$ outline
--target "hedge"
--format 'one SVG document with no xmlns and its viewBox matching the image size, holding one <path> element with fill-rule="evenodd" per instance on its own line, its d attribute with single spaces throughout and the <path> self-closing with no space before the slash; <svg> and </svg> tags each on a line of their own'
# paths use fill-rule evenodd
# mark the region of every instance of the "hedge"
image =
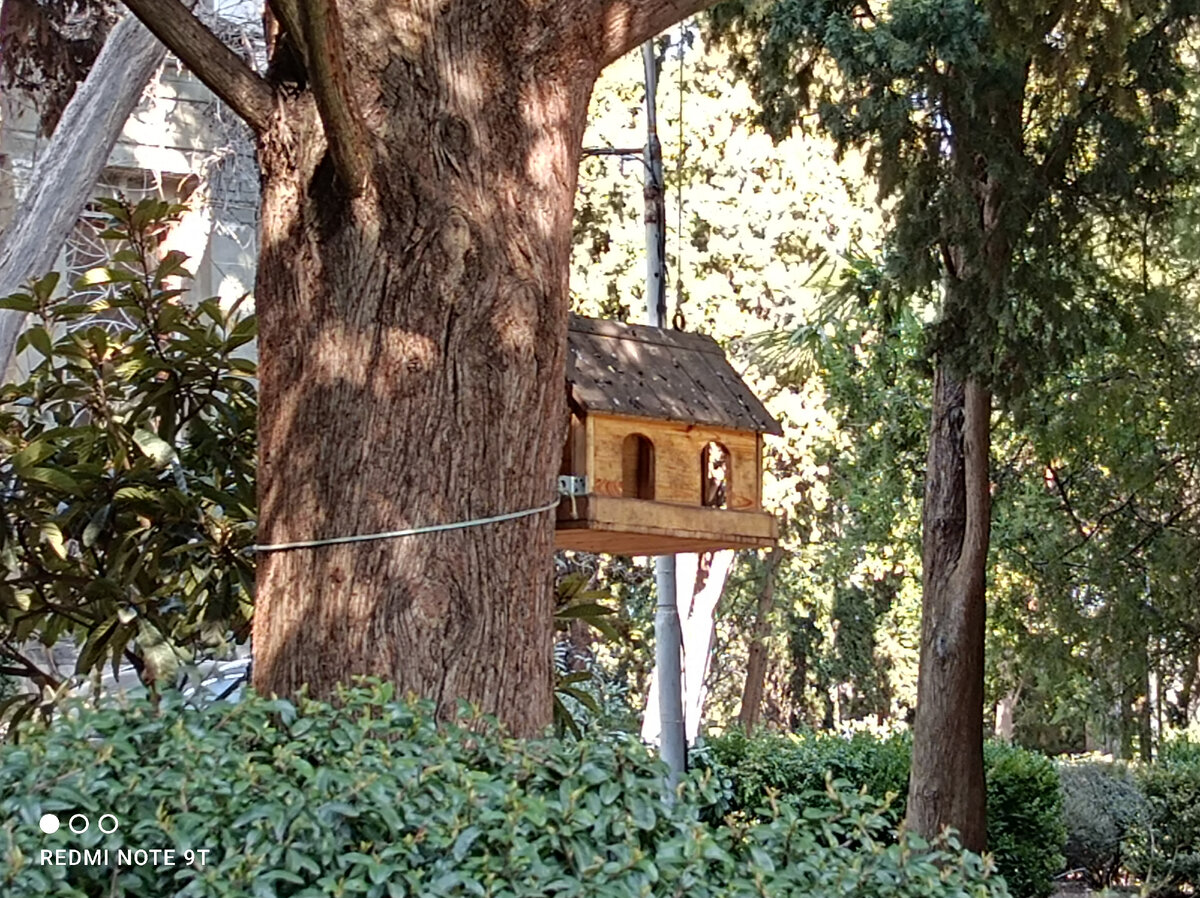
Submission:
<svg viewBox="0 0 1200 898">
<path fill-rule="evenodd" d="M 427 707 L 394 700 L 385 686 L 343 691 L 335 703 L 268 701 L 250 694 L 237 703 L 191 709 L 175 699 L 96 710 L 77 706 L 48 727 L 25 726 L 18 743 L 0 748 L 0 895 L 106 898 L 313 898 L 329 896 L 586 896 L 597 898 L 682 895 L 692 898 L 837 895 L 885 898 L 1002 898 L 1008 893 L 986 861 L 947 844 L 932 850 L 913 837 L 896 842 L 879 805 L 859 795 L 832 795 L 821 810 L 781 804 L 770 820 L 709 825 L 719 791 L 713 778 L 692 774 L 671 803 L 661 794 L 666 770 L 637 743 L 617 741 L 514 741 L 474 716 L 446 726 L 434 722 Z M 87 816 L 93 822 L 86 834 L 42 833 L 37 822 L 46 813 Z M 43 851 L 109 851 L 107 862 L 69 866 L 45 864 Z M 140 849 L 178 852 L 172 865 L 116 864 L 118 853 Z M 97 829 L 100 814 L 112 814 L 120 827 L 106 835 Z M 204 865 L 181 862 L 182 852 L 208 851 Z"/>
<path fill-rule="evenodd" d="M 1063 814 L 1067 837 L 1064 853 L 1067 871 L 1082 871 L 1089 886 L 1098 889 L 1111 887 L 1124 864 L 1127 840 L 1132 826 L 1139 821 L 1146 821 L 1148 807 L 1129 769 L 1124 764 L 1093 760 L 1059 762 L 1058 769 L 1063 795 Z"/>
<path fill-rule="evenodd" d="M 1129 828 L 1126 851 L 1128 868 L 1144 882 L 1152 894 L 1182 894 L 1188 888 L 1194 893 L 1200 891 L 1200 743 L 1179 740 L 1163 744 L 1156 762 L 1135 768 L 1135 779 L 1147 806 L 1144 816 L 1135 820 Z"/>
<path fill-rule="evenodd" d="M 786 735 L 768 734 L 751 738 L 737 731 L 708 741 L 717 774 L 725 780 L 725 801 L 720 810 L 755 814 L 766 805 L 772 792 L 819 806 L 827 778 L 842 781 L 879 797 L 895 794 L 889 812 L 891 823 L 898 823 L 905 811 L 912 743 L 906 734 L 880 739 L 863 733 L 848 737 L 829 734 Z M 998 869 L 1017 898 L 1044 898 L 1053 892 L 1053 877 L 1062 870 L 1064 834 L 1058 778 L 1050 760 L 1040 754 L 1006 744 L 989 742 L 985 747 L 988 800 L 988 842 Z"/>
</svg>

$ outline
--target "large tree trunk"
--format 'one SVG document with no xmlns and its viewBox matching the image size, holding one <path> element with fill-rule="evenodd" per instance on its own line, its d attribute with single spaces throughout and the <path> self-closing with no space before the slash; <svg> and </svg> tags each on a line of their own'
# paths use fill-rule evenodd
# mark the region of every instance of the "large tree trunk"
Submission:
<svg viewBox="0 0 1200 898">
<path fill-rule="evenodd" d="M 706 4 L 705 0 L 401 0 L 384 6 L 353 0 L 272 0 L 272 61 L 264 81 L 173 0 L 125 1 L 257 133 L 262 174 L 262 235 L 256 294 L 260 325 L 259 540 L 267 546 L 464 522 L 464 527 L 393 538 L 265 551 L 259 564 L 254 632 L 254 684 L 260 692 L 325 694 L 355 674 L 376 675 L 435 702 L 444 715 L 462 698 L 476 701 L 519 735 L 538 732 L 551 718 L 553 512 L 480 525 L 478 519 L 544 507 L 552 502 L 565 427 L 564 371 L 573 198 L 590 91 L 603 66 Z"/>
<path fill-rule="evenodd" d="M 257 283 L 261 352 L 260 542 L 283 543 L 467 521 L 546 505 L 553 497 L 565 423 L 563 377 L 572 204 L 590 82 L 576 84 L 532 64 L 518 76 L 496 78 L 499 62 L 529 54 L 518 33 L 507 46 L 460 23 L 416 60 L 392 63 L 366 40 L 357 49 L 389 107 L 365 110 L 377 118 L 377 188 L 351 201 L 324 164 L 318 120 L 312 103 L 297 99 L 263 142 L 263 247 Z M 553 512 L 516 520 L 401 538 L 267 553 L 260 563 L 254 631 L 255 685 L 262 692 L 292 694 L 305 684 L 321 695 L 352 674 L 378 675 L 450 709 L 461 696 L 500 712 L 517 733 L 534 734 L 550 720 L 551 694 Z M 443 77 L 414 78 L 417 68 Z"/>
<path fill-rule="evenodd" d="M 980 852 L 986 844 L 986 796 L 982 756 L 986 562 L 990 515 L 989 447 L 991 396 L 975 380 L 958 381 L 943 365 L 936 370 L 923 517 L 923 599 L 918 693 L 907 825 L 925 838 L 935 838 L 946 825 L 958 830 L 964 847 Z"/>
<path fill-rule="evenodd" d="M 149 81 L 163 61 L 167 49 L 131 14 L 114 27 L 87 77 L 68 104 L 46 150 L 39 159 L 26 194 L 13 220 L 0 237 L 0 297 L 16 290 L 28 279 L 48 272 L 91 195 L 114 146 Z M 16 341 L 23 328 L 26 315 L 9 310 L 0 310 L 0 377 L 7 371 Z"/>
</svg>

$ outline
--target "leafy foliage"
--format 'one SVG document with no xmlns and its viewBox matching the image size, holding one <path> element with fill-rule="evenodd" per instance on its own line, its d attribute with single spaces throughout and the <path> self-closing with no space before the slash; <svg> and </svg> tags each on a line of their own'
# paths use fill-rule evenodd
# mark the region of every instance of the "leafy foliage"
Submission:
<svg viewBox="0 0 1200 898">
<path fill-rule="evenodd" d="M 0 560 L 0 655 L 6 672 L 27 676 L 44 688 L 59 689 L 59 681 L 23 650 L 31 640 L 48 647 L 67 637 L 79 647 L 77 674 L 131 660 L 145 683 L 170 682 L 179 665 L 248 636 L 253 566 L 242 550 L 254 539 L 255 362 L 244 354 L 256 333 L 256 318 L 211 298 L 193 306 L 182 299 L 189 276 L 181 253 L 158 254 L 157 243 L 183 208 L 148 199 L 132 208 L 115 201 L 104 202 L 113 221 L 102 235 L 114 245 L 110 264 L 85 273 L 77 288 L 107 288 L 103 298 L 84 302 L 75 293 L 56 299 L 57 275 L 50 275 L 0 302 L 0 306 L 31 314 L 35 322 L 18 340 L 32 365 L 25 380 L 0 386 L 0 508 Z M 25 696 L 24 712 L 37 697 Z"/>
<path fill-rule="evenodd" d="M 1187 888 L 1200 889 L 1200 744 L 1181 740 L 1165 745 L 1158 760 L 1137 770 L 1137 781 L 1149 807 L 1148 815 L 1131 827 L 1129 839 L 1129 866 L 1156 894 L 1182 894 Z"/>
<path fill-rule="evenodd" d="M 883 299 L 940 296 L 940 316 L 929 331 L 929 349 L 955 370 L 979 375 L 1003 395 L 1019 397 L 1030 384 L 1080 351 L 1078 320 L 1092 298 L 1088 283 L 1097 249 L 1108 241 L 1129 241 L 1136 224 L 1159 219 L 1194 176 L 1194 160 L 1174 151 L 1185 115 L 1186 65 L 1178 50 L 1198 12 L 1195 4 L 1146 0 L 1118 9 L 1103 4 L 1043 10 L 1005 0 L 893 0 L 877 10 L 857 1 L 729 0 L 713 9 L 709 29 L 734 51 L 733 69 L 750 82 L 760 106 L 758 121 L 777 140 L 806 125 L 808 113 L 842 150 L 864 150 L 883 196 L 895 200 L 887 246 Z"/>
<path fill-rule="evenodd" d="M 661 794 L 666 769 L 635 742 L 571 741 L 518 742 L 504 738 L 488 721 L 469 715 L 439 729 L 429 707 L 396 701 L 386 686 L 341 691 L 336 706 L 302 699 L 295 705 L 249 695 L 236 705 L 217 703 L 198 711 L 170 697 L 159 703 L 98 710 L 80 708 L 51 727 L 26 727 L 20 745 L 0 749 L 0 878 L 6 893 L 79 897 L 101 894 L 220 898 L 265 895 L 293 898 L 339 895 L 392 896 L 597 896 L 680 895 L 731 898 L 771 895 L 915 898 L 1004 898 L 1007 892 L 979 857 L 943 845 L 933 851 L 907 835 L 894 843 L 878 806 L 856 795 L 831 796 L 828 808 L 800 810 L 781 801 L 772 820 L 709 826 L 699 815 L 717 796 L 713 780 L 691 776 L 674 802 Z M 41 866 L 37 851 L 69 847 L 104 849 L 151 847 L 209 851 L 204 867 Z M 37 820 L 45 812 L 116 815 L 121 827 L 110 835 L 39 834 Z"/>
<path fill-rule="evenodd" d="M 555 587 L 556 599 L 555 628 L 569 638 L 556 645 L 556 679 L 553 712 L 554 725 L 559 738 L 569 732 L 579 738 L 582 734 L 581 723 L 585 725 L 603 715 L 604 711 L 594 692 L 598 688 L 602 691 L 604 685 L 589 662 L 588 653 L 577 652 L 571 640 L 572 629 L 591 630 L 608 640 L 615 641 L 622 639 L 615 622 L 618 610 L 607 603 L 613 598 L 607 590 L 589 588 L 589 577 L 579 572 L 559 577 Z"/>
<path fill-rule="evenodd" d="M 993 627 L 1006 644 L 997 647 L 1008 689 L 1022 691 L 1025 708 L 1017 717 L 1017 736 L 1052 750 L 1082 749 L 1084 727 L 1105 739 L 1113 752 L 1131 758 L 1135 745 L 1148 760 L 1151 746 L 1149 679 L 1153 670 L 1162 680 L 1182 684 L 1176 699 L 1164 702 L 1167 720 L 1186 721 L 1200 648 L 1193 608 L 1200 540 L 1200 522 L 1194 498 L 1200 479 L 1200 399 L 1194 387 L 1200 352 L 1195 297 L 1183 276 L 1170 288 L 1155 283 L 1176 276 L 1167 266 L 1173 257 L 1169 231 L 1135 254 L 1135 266 L 1106 275 L 1110 301 L 1093 314 L 1089 350 L 1030 394 L 1021 415 L 997 428 Z M 1146 284 L 1135 272 L 1150 269 Z"/>
<path fill-rule="evenodd" d="M 1062 798 L 1057 770 L 1047 757 L 1009 744 L 992 742 L 985 746 L 985 771 L 987 786 L 988 830 L 988 849 L 995 853 L 998 865 L 1014 895 L 1047 898 L 1054 889 L 1053 877 L 1062 870 L 1064 859 L 1061 853 L 1066 837 L 1062 811 Z"/>
<path fill-rule="evenodd" d="M 1124 855 L 1123 848 L 1130 826 L 1145 817 L 1147 806 L 1129 770 L 1124 765 L 1095 761 L 1061 763 L 1058 769 L 1063 795 L 1063 817 L 1067 835 L 1064 851 L 1067 870 L 1084 870 L 1089 885 L 1096 888 L 1105 888 L 1112 884 L 1122 866 Z"/>
<path fill-rule="evenodd" d="M 911 739 L 907 734 L 880 739 L 861 732 L 849 738 L 828 734 L 793 736 L 769 735 L 751 738 L 736 732 L 709 741 L 717 775 L 728 779 L 728 810 L 755 815 L 773 806 L 778 796 L 803 801 L 811 807 L 826 806 L 825 782 L 842 781 L 869 794 L 889 799 L 887 815 L 894 825 L 903 819 L 910 771 Z M 1052 892 L 1053 878 L 1062 868 L 1061 848 L 1064 840 L 1059 782 L 1053 764 L 1044 756 L 1002 743 L 988 743 L 985 753 L 988 800 L 988 846 L 1012 893 L 1023 898 L 1044 898 Z"/>
<path fill-rule="evenodd" d="M 767 734 L 751 738 L 737 730 L 708 740 L 707 745 L 716 763 L 718 774 L 729 778 L 728 804 L 723 811 L 753 813 L 769 806 L 772 794 L 795 797 L 823 794 L 827 777 L 845 781 L 881 799 L 906 794 L 909 771 L 910 739 L 904 734 L 881 739 L 862 732 L 847 738 L 831 735 L 788 736 Z M 893 822 L 898 823 L 903 812 L 903 801 L 893 807 Z"/>
</svg>

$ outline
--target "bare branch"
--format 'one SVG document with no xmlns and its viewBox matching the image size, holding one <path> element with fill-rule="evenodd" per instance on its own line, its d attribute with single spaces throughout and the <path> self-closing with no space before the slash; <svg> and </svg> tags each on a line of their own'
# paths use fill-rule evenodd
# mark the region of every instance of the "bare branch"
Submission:
<svg viewBox="0 0 1200 898">
<path fill-rule="evenodd" d="M 342 30 L 335 0 L 298 0 L 299 18 L 304 28 L 303 41 L 306 67 L 321 119 L 333 164 L 344 184 L 354 196 L 360 195 L 365 187 L 369 173 L 367 134 L 350 88 Z"/>
<path fill-rule="evenodd" d="M 274 108 L 274 96 L 271 87 L 177 0 L 125 0 L 127 7 L 205 84 L 224 101 L 258 134 L 266 130 Z"/>
<path fill-rule="evenodd" d="M 599 29 L 601 46 L 601 65 L 606 66 L 634 48 L 682 20 L 714 4 L 715 0 L 592 0 L 588 3 L 590 15 L 576 16 L 575 20 L 586 24 L 586 27 Z"/>
</svg>

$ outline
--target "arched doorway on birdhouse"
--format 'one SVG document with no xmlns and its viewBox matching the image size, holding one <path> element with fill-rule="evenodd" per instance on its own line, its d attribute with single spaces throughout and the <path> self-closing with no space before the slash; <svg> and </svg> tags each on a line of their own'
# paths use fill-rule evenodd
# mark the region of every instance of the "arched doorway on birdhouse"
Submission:
<svg viewBox="0 0 1200 898">
<path fill-rule="evenodd" d="M 641 433 L 633 433 L 626 436 L 622 444 L 622 480 L 623 484 L 622 495 L 627 498 L 635 498 L 652 500 L 655 496 L 654 448 L 652 441 Z"/>
<path fill-rule="evenodd" d="M 702 449 L 700 461 L 701 489 L 702 505 L 706 507 L 727 508 L 730 494 L 732 490 L 732 456 L 728 449 L 720 442 L 710 441 Z"/>
</svg>

